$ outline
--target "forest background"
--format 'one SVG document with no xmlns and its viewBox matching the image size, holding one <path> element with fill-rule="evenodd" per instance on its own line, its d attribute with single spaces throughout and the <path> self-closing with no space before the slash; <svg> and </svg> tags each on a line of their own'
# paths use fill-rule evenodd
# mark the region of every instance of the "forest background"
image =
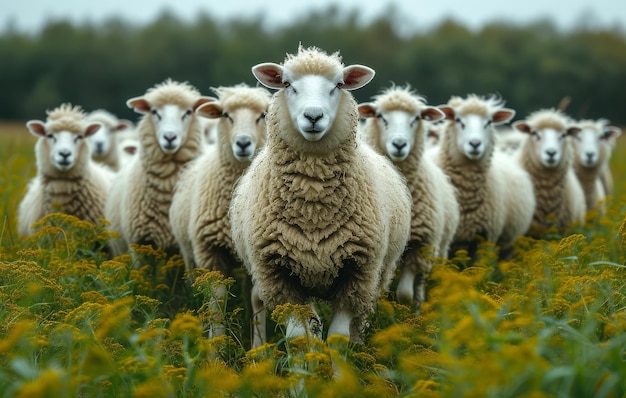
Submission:
<svg viewBox="0 0 626 398">
<path fill-rule="evenodd" d="M 126 99 L 143 94 L 149 87 L 168 78 L 189 82 L 210 96 L 210 87 L 240 83 L 256 84 L 250 70 L 253 65 L 263 62 L 281 62 L 287 53 L 295 52 L 300 42 L 305 46 L 317 46 L 329 52 L 340 51 L 345 64 L 360 63 L 374 68 L 377 73 L 374 82 L 354 93 L 359 102 L 366 101 L 393 82 L 400 85 L 410 84 L 433 105 L 445 103 L 451 96 L 475 93 L 480 95 L 497 94 L 506 100 L 507 105 L 517 110 L 516 120 L 539 108 L 557 106 L 565 96 L 571 99 L 567 112 L 575 118 L 608 118 L 613 124 L 626 125 L 623 96 L 626 85 L 626 33 L 622 27 L 590 27 L 581 22 L 580 26 L 564 31 L 547 19 L 525 24 L 491 22 L 478 29 L 471 29 L 452 19 L 444 20 L 429 29 L 407 34 L 398 31 L 399 14 L 390 12 L 364 24 L 356 11 L 345 13 L 334 5 L 294 20 L 292 24 L 270 29 L 258 18 L 222 20 L 202 13 L 192 22 L 184 21 L 171 12 L 165 11 L 153 22 L 139 26 L 118 17 L 109 18 L 105 22 L 76 24 L 65 20 L 50 21 L 37 33 L 8 28 L 0 34 L 0 120 L 24 120 L 45 118 L 45 111 L 65 101 L 81 105 L 88 111 L 103 107 L 125 118 L 135 119 L 135 114 L 125 106 Z"/>
</svg>

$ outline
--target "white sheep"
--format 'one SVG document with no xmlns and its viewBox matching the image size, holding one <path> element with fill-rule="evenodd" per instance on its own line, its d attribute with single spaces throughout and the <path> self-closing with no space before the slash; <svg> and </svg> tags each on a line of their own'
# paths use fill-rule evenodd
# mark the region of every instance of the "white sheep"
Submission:
<svg viewBox="0 0 626 398">
<path fill-rule="evenodd" d="M 604 119 L 599 120 L 582 120 L 578 121 L 577 125 L 581 130 L 572 142 L 574 147 L 574 156 L 573 163 L 575 172 L 580 182 L 585 194 L 586 206 L 587 210 L 598 209 L 602 215 L 604 212 L 604 199 L 608 195 L 602 182 L 602 176 L 606 168 L 610 167 L 609 162 L 611 151 L 611 145 L 607 142 L 613 137 L 621 134 L 621 130 L 616 127 L 608 125 L 608 121 Z"/>
<path fill-rule="evenodd" d="M 104 203 L 113 177 L 113 173 L 91 161 L 89 147 L 85 140 L 97 132 L 101 127 L 100 123 L 88 122 L 81 107 L 65 103 L 47 113 L 47 121 L 31 120 L 26 123 L 28 130 L 38 138 L 35 148 L 37 163 L 37 176 L 30 181 L 27 191 L 18 208 L 18 230 L 21 235 L 28 236 L 33 232 L 31 226 L 46 215 L 55 212 L 62 212 L 90 222 L 95 223 L 104 216 Z"/>
<path fill-rule="evenodd" d="M 87 120 L 93 122 L 98 122 L 103 126 L 96 133 L 88 137 L 87 141 L 91 149 L 91 156 L 93 160 L 106 165 L 116 172 L 120 167 L 120 149 L 118 145 L 118 133 L 122 131 L 133 127 L 133 123 L 123 119 L 119 119 L 110 112 L 103 109 L 98 109 L 87 114 Z"/>
<path fill-rule="evenodd" d="M 327 335 L 338 334 L 358 339 L 367 317 L 374 309 L 382 290 L 388 288 L 409 236 L 411 200 L 405 181 L 385 157 L 377 153 L 357 136 L 358 113 L 355 100 L 349 91 L 362 87 L 374 77 L 374 70 L 362 65 L 343 66 L 339 52 L 328 55 L 316 47 L 306 48 L 300 46 L 296 55 L 288 54 L 283 64 L 263 63 L 252 67 L 253 74 L 266 87 L 279 90 L 271 100 L 267 117 L 267 139 L 265 147 L 254 159 L 235 187 L 230 211 L 234 247 L 253 279 L 253 308 L 258 328 L 254 330 L 253 345 L 257 346 L 265 341 L 265 311 L 260 307 L 263 303 L 270 309 L 280 304 L 311 304 L 316 298 L 330 301 L 333 312 Z M 310 333 L 311 323 L 319 325 L 318 317 L 302 328 L 293 316 L 287 324 L 287 337 Z"/>
<path fill-rule="evenodd" d="M 214 101 L 214 98 L 201 96 L 198 90 L 187 83 L 181 83 L 168 79 L 151 88 L 142 96 L 129 99 L 126 104 L 139 113 L 144 115 L 138 125 L 139 145 L 138 154 L 118 172 L 116 180 L 111 189 L 105 208 L 105 216 L 111 223 L 111 229 L 119 234 L 119 238 L 111 241 L 112 252 L 116 255 L 128 250 L 130 244 L 150 244 L 171 253 L 179 252 L 170 228 L 169 211 L 174 188 L 180 172 L 189 162 L 200 154 L 203 147 L 202 131 L 195 110 L 203 104 Z"/>
<path fill-rule="evenodd" d="M 173 233 L 179 246 L 187 268 L 188 275 L 192 276 L 195 267 L 219 271 L 226 275 L 232 274 L 232 270 L 238 263 L 231 237 L 231 226 L 228 214 L 234 184 L 248 166 L 252 158 L 265 143 L 265 117 L 270 97 L 269 91 L 264 88 L 241 85 L 230 87 L 221 87 L 214 89 L 218 97 L 217 101 L 205 104 L 196 110 L 199 115 L 216 121 L 216 142 L 208 148 L 182 172 L 173 197 L 170 212 L 170 221 Z"/>
<path fill-rule="evenodd" d="M 473 257 L 479 238 L 500 245 L 500 255 L 505 258 L 511 254 L 512 244 L 517 237 L 526 233 L 532 220 L 535 204 L 532 183 L 528 174 L 514 159 L 495 151 L 495 126 L 508 122 L 514 116 L 515 110 L 504 108 L 502 99 L 494 97 L 482 97 L 472 94 L 464 98 L 453 96 L 447 104 L 439 107 L 446 115 L 448 126 L 440 145 L 429 151 L 451 180 L 456 189 L 457 197 L 461 213 L 459 225 L 453 239 L 452 250 L 467 245 Z"/>
<path fill-rule="evenodd" d="M 366 123 L 361 128 L 363 133 L 378 152 L 387 156 L 405 177 L 413 199 L 411 222 L 411 233 L 406 252 L 403 256 L 396 296 L 399 301 L 413 306 L 419 312 L 421 303 L 425 300 L 425 282 L 432 269 L 432 257 L 447 257 L 450 244 L 459 222 L 459 207 L 455 195 L 455 189 L 446 175 L 429 157 L 423 156 L 426 143 L 426 121 L 434 121 L 443 119 L 445 115 L 438 108 L 427 106 L 423 97 L 417 95 L 409 86 L 403 87 L 392 86 L 373 98 L 375 102 L 360 104 L 358 108 L 361 116 L 366 118 Z M 425 248 L 429 250 L 430 255 L 426 256 Z"/>
<path fill-rule="evenodd" d="M 585 215 L 585 195 L 572 167 L 573 150 L 569 137 L 578 133 L 581 129 L 574 125 L 572 120 L 559 110 L 553 109 L 542 109 L 532 113 L 524 120 L 516 121 L 512 126 L 530 136 L 523 144 L 518 154 L 520 162 L 530 175 L 533 183 L 536 200 L 536 208 L 531 229 L 531 235 L 541 235 L 546 229 L 553 226 L 562 232 L 564 228 L 573 223 L 583 223 Z"/>
</svg>

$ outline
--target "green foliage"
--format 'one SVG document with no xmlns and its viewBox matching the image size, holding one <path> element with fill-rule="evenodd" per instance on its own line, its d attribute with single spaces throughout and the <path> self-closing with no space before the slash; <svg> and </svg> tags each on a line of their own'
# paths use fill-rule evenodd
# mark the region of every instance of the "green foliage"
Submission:
<svg viewBox="0 0 626 398">
<path fill-rule="evenodd" d="M 372 67 L 378 72 L 374 82 L 355 93 L 360 101 L 365 101 L 392 82 L 400 84 L 409 83 L 435 104 L 444 103 L 453 95 L 500 93 L 521 119 L 535 109 L 557 106 L 563 97 L 569 96 L 572 100 L 568 110 L 574 117 L 607 118 L 618 124 L 626 124 L 626 119 L 620 106 L 621 91 L 626 85 L 626 34 L 618 29 L 592 30 L 584 26 L 568 32 L 560 32 L 550 21 L 540 21 L 523 26 L 500 23 L 492 23 L 475 32 L 454 21 L 448 20 L 429 30 L 406 31 L 407 21 L 392 7 L 383 15 L 367 24 L 360 23 L 356 9 L 349 13 L 331 5 L 326 9 L 296 18 L 290 25 L 270 29 L 262 18 L 238 19 L 221 22 L 204 13 L 188 24 L 166 11 L 147 26 L 134 26 L 123 20 L 111 19 L 100 25 L 76 25 L 60 20 L 49 22 L 41 32 L 31 35 L 13 31 L 4 32 L 0 37 L 0 82 L 4 95 L 0 99 L 0 119 L 22 120 L 41 117 L 44 111 L 66 101 L 77 103 L 88 109 L 105 108 L 125 118 L 136 117 L 125 105 L 125 101 L 168 77 L 187 81 L 209 94 L 209 87 L 243 82 L 255 84 L 250 68 L 260 62 L 281 62 L 287 52 L 295 52 L 300 41 L 306 46 L 316 45 L 329 52 L 340 50 L 346 63 L 361 63 Z"/>
</svg>

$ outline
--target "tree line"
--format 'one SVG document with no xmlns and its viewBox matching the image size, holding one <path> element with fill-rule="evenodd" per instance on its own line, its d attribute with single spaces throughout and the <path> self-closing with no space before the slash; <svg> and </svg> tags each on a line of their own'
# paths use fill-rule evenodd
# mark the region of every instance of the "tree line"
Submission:
<svg viewBox="0 0 626 398">
<path fill-rule="evenodd" d="M 80 103 L 87 111 L 103 107 L 125 118 L 136 117 L 124 104 L 127 99 L 144 93 L 149 87 L 168 78 L 190 82 L 206 95 L 212 95 L 210 87 L 240 83 L 257 84 L 249 69 L 259 62 L 282 62 L 286 53 L 295 53 L 300 42 L 305 46 L 317 46 L 329 52 L 340 51 L 345 64 L 360 63 L 374 68 L 377 73 L 372 83 L 354 93 L 360 103 L 394 83 L 399 85 L 410 84 L 433 105 L 443 104 L 453 95 L 478 94 L 483 95 L 498 94 L 517 111 L 517 120 L 539 108 L 556 107 L 565 96 L 572 99 L 566 111 L 575 118 L 609 118 L 613 124 L 626 125 L 624 94 L 626 87 L 626 36 L 620 28 L 602 29 L 581 27 L 565 32 L 561 31 L 548 19 L 524 25 L 493 22 L 478 30 L 472 30 L 453 20 L 446 20 L 429 29 L 403 35 L 398 31 L 399 16 L 393 10 L 368 23 L 360 23 L 357 12 L 340 12 L 335 5 L 295 20 L 292 24 L 272 29 L 265 25 L 262 17 L 221 21 L 202 13 L 192 22 L 184 22 L 172 13 L 164 12 L 150 24 L 137 26 L 119 18 L 112 18 L 103 23 L 78 25 L 65 21 L 51 21 L 37 34 L 29 34 L 10 29 L 0 34 L 0 119 L 21 120 L 46 117 L 44 111 L 64 102 Z"/>
</svg>

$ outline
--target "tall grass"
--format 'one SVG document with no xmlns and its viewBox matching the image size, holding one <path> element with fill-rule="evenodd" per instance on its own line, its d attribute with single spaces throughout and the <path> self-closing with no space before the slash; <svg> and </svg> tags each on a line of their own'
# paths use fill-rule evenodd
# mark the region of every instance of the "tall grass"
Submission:
<svg viewBox="0 0 626 398">
<path fill-rule="evenodd" d="M 428 299 L 419 317 L 387 296 L 382 298 L 360 345 L 336 338 L 323 342 L 307 337 L 284 341 L 284 314 L 298 307 L 282 306 L 274 312 L 269 344 L 249 351 L 249 309 L 245 273 L 240 269 L 232 280 L 211 272 L 203 273 L 190 285 L 181 276 L 184 267 L 179 256 L 171 258 L 149 247 L 137 247 L 145 267 L 135 270 L 132 257 L 124 255 L 112 259 L 99 250 L 110 236 L 105 220 L 96 226 L 58 213 L 42 220 L 36 234 L 27 240 L 16 236 L 16 208 L 29 178 L 35 173 L 33 141 L 23 126 L 0 126 L 0 132 L 2 229 L 0 235 L 0 391 L 3 397 L 93 397 L 321 396 L 530 397 L 617 397 L 626 395 L 626 271 L 624 255 L 624 184 L 619 176 L 626 174 L 625 143 L 621 141 L 612 162 L 617 190 L 604 217 L 590 214 L 586 225 L 574 227 L 561 238 L 550 241 L 521 238 L 517 243 L 513 260 L 498 262 L 493 245 L 482 244 L 477 262 L 469 265 L 465 252 L 436 265 L 429 283 Z M 205 303 L 218 286 L 226 286 L 231 293 L 218 310 Z M 225 335 L 208 339 L 205 329 L 217 319 L 225 320 Z M 320 312 L 327 318 L 328 308 L 320 302 Z"/>
</svg>

